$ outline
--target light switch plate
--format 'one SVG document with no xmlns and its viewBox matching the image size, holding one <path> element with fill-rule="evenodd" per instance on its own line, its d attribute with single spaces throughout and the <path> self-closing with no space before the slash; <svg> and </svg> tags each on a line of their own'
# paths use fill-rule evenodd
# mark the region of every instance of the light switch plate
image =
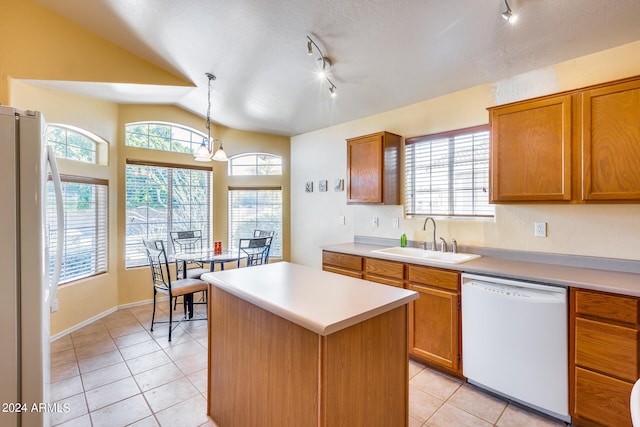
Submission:
<svg viewBox="0 0 640 427">
<path fill-rule="evenodd" d="M 373 217 L 372 222 L 372 226 L 374 227 L 378 227 L 379 225 L 379 218 L 377 217 Z"/>
<path fill-rule="evenodd" d="M 392 226 L 394 229 L 398 229 L 399 227 L 399 218 L 395 217 L 394 217 L 392 221 Z"/>
<path fill-rule="evenodd" d="M 345 216 L 339 216 L 338 219 L 338 223 L 341 225 L 345 225 Z"/>
</svg>

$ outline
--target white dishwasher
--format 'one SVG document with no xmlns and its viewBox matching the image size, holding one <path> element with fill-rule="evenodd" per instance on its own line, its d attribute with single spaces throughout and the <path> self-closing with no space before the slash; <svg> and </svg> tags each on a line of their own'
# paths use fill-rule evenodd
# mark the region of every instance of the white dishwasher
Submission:
<svg viewBox="0 0 640 427">
<path fill-rule="evenodd" d="M 463 374 L 471 383 L 565 421 L 570 422 L 568 408 L 568 375 L 567 288 L 471 274 L 462 274 L 462 338 Z"/>
</svg>

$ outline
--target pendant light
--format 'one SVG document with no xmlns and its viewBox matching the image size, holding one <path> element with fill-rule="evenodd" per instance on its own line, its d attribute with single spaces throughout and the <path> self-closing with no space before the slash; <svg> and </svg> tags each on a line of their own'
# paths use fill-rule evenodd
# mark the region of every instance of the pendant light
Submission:
<svg viewBox="0 0 640 427">
<path fill-rule="evenodd" d="M 211 140 L 211 121 L 210 117 L 211 107 L 211 82 L 216 79 L 215 75 L 206 72 L 205 75 L 208 79 L 208 104 L 206 120 L 207 138 L 203 138 L 203 141 L 194 154 L 194 159 L 197 161 L 207 162 L 212 160 L 221 161 L 228 161 L 227 155 L 224 151 L 221 140 L 218 149 L 212 157 L 212 150 L 215 146 L 215 142 L 220 140 Z"/>
</svg>

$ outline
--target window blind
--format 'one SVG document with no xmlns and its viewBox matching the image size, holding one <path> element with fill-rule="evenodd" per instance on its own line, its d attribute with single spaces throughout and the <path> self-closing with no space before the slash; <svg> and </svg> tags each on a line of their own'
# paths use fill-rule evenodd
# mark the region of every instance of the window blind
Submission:
<svg viewBox="0 0 640 427">
<path fill-rule="evenodd" d="M 228 196 L 228 207 L 229 229 L 228 241 L 232 250 L 238 250 L 238 239 L 246 237 L 252 237 L 255 229 L 275 232 L 270 251 L 271 256 L 282 257 L 282 187 L 229 187 Z"/>
<path fill-rule="evenodd" d="M 132 267 L 148 264 L 147 256 L 141 239 L 163 239 L 168 254 L 173 253 L 169 235 L 170 231 L 202 230 L 203 247 L 211 247 L 211 226 L 212 222 L 211 201 L 212 175 L 211 168 L 177 166 L 127 160 L 126 171 L 126 267 Z"/>
<path fill-rule="evenodd" d="M 456 217 L 494 217 L 494 207 L 488 203 L 489 153 L 489 143 L 490 137 L 488 125 L 406 139 L 405 144 L 405 211 L 407 216 L 422 216 L 426 215 Z"/>
<path fill-rule="evenodd" d="M 60 284 L 106 272 L 108 267 L 108 182 L 104 180 L 70 176 L 61 176 L 64 212 L 64 234 L 65 238 L 63 250 Z M 53 183 L 49 181 L 47 187 L 47 237 L 49 241 L 50 252 L 49 257 L 49 275 L 52 277 L 57 244 L 57 228 L 55 198 Z"/>
</svg>

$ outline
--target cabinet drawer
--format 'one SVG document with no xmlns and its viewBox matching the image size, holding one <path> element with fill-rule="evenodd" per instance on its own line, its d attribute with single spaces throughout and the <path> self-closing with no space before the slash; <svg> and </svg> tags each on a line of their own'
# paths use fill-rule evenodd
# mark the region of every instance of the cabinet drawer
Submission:
<svg viewBox="0 0 640 427">
<path fill-rule="evenodd" d="M 586 291 L 576 290 L 575 303 L 576 314 L 592 316 L 615 321 L 627 323 L 635 325 L 638 320 L 638 299 L 636 298 Z"/>
<path fill-rule="evenodd" d="M 404 287 L 404 282 L 403 280 L 393 279 L 385 277 L 373 275 L 365 275 L 364 279 L 370 281 L 387 285 L 402 288 Z"/>
<path fill-rule="evenodd" d="M 379 276 L 383 276 L 395 279 L 402 280 L 404 279 L 404 264 L 399 262 L 389 261 L 372 258 L 366 258 L 365 263 L 365 273 Z"/>
<path fill-rule="evenodd" d="M 586 319 L 576 318 L 575 323 L 575 332 L 576 348 L 575 361 L 576 365 L 583 366 L 633 382 L 637 379 L 638 353 L 638 343 L 636 330 L 616 325 L 608 324 Z"/>
<path fill-rule="evenodd" d="M 348 269 L 356 270 L 362 273 L 363 257 L 355 255 L 346 254 L 333 252 L 323 251 L 323 266 L 325 264 Z"/>
<path fill-rule="evenodd" d="M 408 268 L 408 278 L 410 282 L 429 285 L 452 290 L 457 292 L 459 281 L 459 273 L 453 271 L 410 265 Z"/>
<path fill-rule="evenodd" d="M 633 384 L 583 369 L 576 367 L 575 376 L 575 386 L 576 390 L 574 416 L 597 422 L 604 426 L 631 426 L 631 419 L 629 405 L 630 394 Z"/>
<path fill-rule="evenodd" d="M 342 268 L 325 265 L 321 268 L 325 271 L 339 274 L 347 276 L 361 279 L 363 278 L 363 274 L 361 272 L 352 270 L 344 269 Z"/>
</svg>

